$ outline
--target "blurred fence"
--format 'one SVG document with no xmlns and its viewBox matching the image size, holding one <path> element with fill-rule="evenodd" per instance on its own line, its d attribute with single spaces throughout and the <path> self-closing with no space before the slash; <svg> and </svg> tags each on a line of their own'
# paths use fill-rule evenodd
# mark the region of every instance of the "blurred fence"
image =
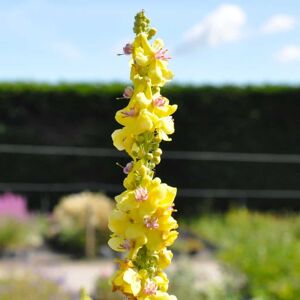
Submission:
<svg viewBox="0 0 300 300">
<path fill-rule="evenodd" d="M 207 161 L 248 163 L 261 164 L 259 163 L 280 164 L 300 164 L 300 155 L 290 154 L 250 153 L 205 152 L 195 151 L 165 151 L 162 158 L 167 160 L 196 161 Z M 215 198 L 248 199 L 300 199 L 300 190 L 262 189 L 236 189 L 232 188 L 228 189 L 208 188 L 190 188 L 178 187 L 178 196 L 190 198 Z M 18 145 L 3 144 L 0 147 L 0 153 L 4 154 L 25 155 L 54 156 L 69 156 L 98 157 L 103 159 L 112 158 L 125 158 L 125 154 L 114 149 L 103 148 L 57 146 Z M 74 183 L 60 182 L 55 183 L 51 182 L 47 183 L 25 182 L 0 182 L 0 191 L 8 191 L 38 193 L 67 193 L 80 191 L 88 189 L 91 190 L 100 190 L 109 193 L 115 194 L 121 192 L 123 188 L 120 184 L 99 182 L 78 182 Z"/>
<path fill-rule="evenodd" d="M 176 205 L 180 211 L 194 211 L 202 208 L 204 201 L 213 199 L 214 207 L 224 209 L 233 198 L 235 202 L 246 203 L 257 209 L 280 209 L 285 208 L 300 209 L 299 185 L 300 171 L 299 156 L 290 153 L 300 153 L 300 142 L 298 135 L 300 128 L 299 116 L 300 106 L 300 87 L 280 86 L 249 86 L 241 87 L 225 86 L 221 87 L 205 86 L 169 86 L 164 89 L 164 94 L 174 103 L 178 104 L 179 109 L 175 116 L 176 130 L 172 143 L 163 143 L 163 159 L 157 170 L 157 175 L 171 185 L 179 187 Z M 2 190 L 18 191 L 28 196 L 30 208 L 38 208 L 41 199 L 48 199 L 51 208 L 57 202 L 61 195 L 85 189 L 102 190 L 113 196 L 122 189 L 121 185 L 124 175 L 114 163 L 126 164 L 129 157 L 112 148 L 110 135 L 118 126 L 114 119 L 115 112 L 124 106 L 124 102 L 114 100 L 123 93 L 124 84 L 63 84 L 59 85 L 25 84 L 0 84 L 0 181 Z M 185 151 L 167 151 L 178 149 Z"/>
</svg>

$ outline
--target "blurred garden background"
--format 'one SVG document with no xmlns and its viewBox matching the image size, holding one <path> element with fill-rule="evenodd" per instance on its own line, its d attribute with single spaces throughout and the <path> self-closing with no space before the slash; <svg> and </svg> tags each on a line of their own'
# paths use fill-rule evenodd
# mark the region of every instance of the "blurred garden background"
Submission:
<svg viewBox="0 0 300 300">
<path fill-rule="evenodd" d="M 118 56 L 124 44 L 131 41 L 133 17 L 143 7 L 169 48 L 172 58 L 170 65 L 175 74 L 174 82 L 162 91 L 179 108 L 174 117 L 176 130 L 172 143 L 163 143 L 162 161 L 157 170 L 157 175 L 170 185 L 178 187 L 178 194 L 175 202 L 180 229 L 179 238 L 173 247 L 174 261 L 167 271 L 170 275 L 170 291 L 181 300 L 300 300 L 300 120 L 300 43 L 299 36 L 300 4 L 295 1 L 234 1 L 228 4 L 218 0 L 202 3 L 197 1 L 131 2 L 116 1 L 109 3 L 92 0 L 84 1 L 15 0 L 0 2 L 1 27 L 0 76 L 0 300 L 78 299 L 80 289 L 85 287 L 95 300 L 123 299 L 112 293 L 108 281 L 115 267 L 113 262 L 118 257 L 106 246 L 109 235 L 107 220 L 114 205 L 113 198 L 122 191 L 123 171 L 116 163 L 126 166 L 127 156 L 113 148 L 110 135 L 118 126 L 114 119 L 115 112 L 124 106 L 124 100 L 116 100 L 129 83 L 128 58 Z"/>
</svg>

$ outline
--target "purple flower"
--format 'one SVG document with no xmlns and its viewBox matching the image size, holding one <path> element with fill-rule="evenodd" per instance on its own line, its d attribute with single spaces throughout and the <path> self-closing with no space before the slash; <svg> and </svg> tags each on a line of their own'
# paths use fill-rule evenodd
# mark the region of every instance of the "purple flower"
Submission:
<svg viewBox="0 0 300 300">
<path fill-rule="evenodd" d="M 1 195 L 0 196 L 0 218 L 5 217 L 11 217 L 23 220 L 24 219 L 28 219 L 29 215 L 27 207 L 27 202 L 26 198 L 20 195 L 15 194 L 11 193 L 5 193 Z"/>
</svg>

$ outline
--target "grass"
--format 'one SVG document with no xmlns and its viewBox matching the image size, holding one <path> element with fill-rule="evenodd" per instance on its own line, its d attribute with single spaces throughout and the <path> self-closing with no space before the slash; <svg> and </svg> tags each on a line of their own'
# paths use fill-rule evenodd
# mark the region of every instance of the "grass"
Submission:
<svg viewBox="0 0 300 300">
<path fill-rule="evenodd" d="M 203 237 L 214 243 L 219 247 L 218 256 L 223 262 L 227 263 L 241 271 L 247 276 L 248 286 L 248 293 L 253 298 L 263 300 L 291 300 L 300 299 L 300 216 L 295 214 L 293 215 L 283 215 L 257 213 L 243 209 L 241 210 L 233 210 L 224 215 L 213 214 L 204 216 L 196 220 L 189 221 L 188 226 Z"/>
</svg>

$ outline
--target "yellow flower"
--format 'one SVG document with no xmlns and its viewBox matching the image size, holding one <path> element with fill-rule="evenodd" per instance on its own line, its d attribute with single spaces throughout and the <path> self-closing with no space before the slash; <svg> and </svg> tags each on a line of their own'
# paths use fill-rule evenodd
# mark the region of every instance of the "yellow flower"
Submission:
<svg viewBox="0 0 300 300">
<path fill-rule="evenodd" d="M 167 69 L 167 62 L 163 55 L 156 55 L 160 54 L 163 47 L 163 42 L 159 39 L 155 40 L 152 46 L 149 44 L 146 33 L 141 33 L 137 35 L 133 44 L 133 60 L 136 64 L 132 64 L 131 76 L 131 80 L 135 82 L 139 77 L 138 75 L 144 75 L 145 70 L 146 68 L 147 75 L 151 80 L 151 84 L 155 86 L 163 86 L 165 83 L 173 78 L 173 73 Z"/>
<path fill-rule="evenodd" d="M 168 70 L 167 67 L 167 63 L 164 61 L 159 60 L 154 60 L 150 65 L 149 67 L 149 71 L 148 75 L 151 80 L 151 83 L 156 86 L 162 86 L 168 81 L 172 79 L 174 75 L 173 75 L 172 71 Z"/>
<path fill-rule="evenodd" d="M 166 292 L 168 289 L 169 279 L 168 281 L 167 275 L 163 272 L 158 272 L 154 278 L 154 280 L 158 286 L 161 291 Z"/>
<path fill-rule="evenodd" d="M 128 284 L 133 295 L 136 296 L 138 295 L 141 289 L 141 279 L 138 273 L 132 269 L 129 269 L 124 272 L 123 277 L 124 282 Z"/>
<path fill-rule="evenodd" d="M 139 162 L 134 163 L 134 165 L 132 169 L 129 173 L 127 177 L 124 179 L 123 184 L 126 189 L 131 190 L 135 189 L 137 186 L 137 179 L 139 179 L 138 185 L 148 186 L 152 179 L 150 175 L 152 171 L 144 165 L 142 160 L 137 161 Z M 119 196 L 116 199 L 118 203 Z"/>
<path fill-rule="evenodd" d="M 128 128 L 124 127 L 122 129 L 118 129 L 113 132 L 112 137 L 114 146 L 120 151 L 125 150 L 130 154 L 131 152 L 132 145 L 134 141 L 134 138 L 132 134 Z"/>
<path fill-rule="evenodd" d="M 117 209 L 115 209 L 111 214 L 108 226 L 111 231 L 113 231 L 116 235 L 124 237 L 126 239 L 132 240 L 138 239 L 144 237 L 145 234 L 143 224 L 140 223 L 133 219 L 130 213 L 123 212 Z"/>
<path fill-rule="evenodd" d="M 137 201 L 135 191 L 126 191 L 116 197 L 117 204 L 117 208 L 125 212 L 138 208 L 141 217 L 148 215 L 152 215 L 157 209 L 162 208 L 168 209 L 167 212 L 171 214 L 172 210 L 170 210 L 173 204 L 176 194 L 177 189 L 166 184 L 161 182 L 159 178 L 156 178 L 151 181 L 142 181 L 141 185 L 147 190 L 148 196 L 147 201 Z"/>
<path fill-rule="evenodd" d="M 157 129 L 159 136 L 162 140 L 168 141 L 172 140 L 167 136 L 169 135 L 173 133 L 174 133 L 175 129 L 174 128 L 174 122 L 171 116 L 169 116 L 167 117 L 162 118 L 158 121 L 157 128 Z"/>
<path fill-rule="evenodd" d="M 119 264 L 119 268 L 120 268 L 114 275 L 112 279 L 113 292 L 118 290 L 129 296 L 132 295 L 136 296 L 140 291 L 141 289 L 141 282 L 136 271 L 134 271 L 132 267 L 133 267 L 132 263 L 130 262 L 125 261 L 125 262 L 120 261 Z"/>
<path fill-rule="evenodd" d="M 147 248 L 151 251 L 161 251 L 166 247 L 172 245 L 177 238 L 178 236 L 178 232 L 176 231 L 167 232 L 155 231 L 153 230 L 148 232 L 147 237 Z"/>
<path fill-rule="evenodd" d="M 139 249 L 147 242 L 147 238 L 145 232 L 143 224 L 134 220 L 130 214 L 121 211 L 116 209 L 112 213 L 109 219 L 109 229 L 114 233 L 111 237 L 108 242 L 109 246 L 114 250 L 119 252 L 123 252 L 128 251 L 128 257 L 135 257 Z"/>
<path fill-rule="evenodd" d="M 166 97 L 162 97 L 158 92 L 157 94 L 153 95 L 153 102 L 152 100 L 153 106 L 153 111 L 159 118 L 164 117 L 172 115 L 177 109 L 177 105 L 169 105 L 169 101 Z"/>
<path fill-rule="evenodd" d="M 141 109 L 146 108 L 147 108 L 151 105 L 152 101 L 152 93 L 148 93 L 151 95 L 149 96 L 148 96 L 143 92 L 139 92 L 133 97 L 130 103 Z"/>
<path fill-rule="evenodd" d="M 143 109 L 139 111 L 134 107 L 125 107 L 127 108 L 121 110 L 116 113 L 116 119 L 119 124 L 123 125 L 127 129 L 126 133 L 130 135 L 138 135 L 144 132 L 151 131 L 154 129 L 154 125 L 157 120 L 157 116 L 153 114 L 146 109 Z"/>
<path fill-rule="evenodd" d="M 158 264 L 162 270 L 163 269 L 164 269 L 170 264 L 173 257 L 173 255 L 172 251 L 168 250 L 165 247 L 163 250 L 159 252 L 158 256 L 159 256 Z"/>
<path fill-rule="evenodd" d="M 133 60 L 138 64 L 136 65 L 144 67 L 150 64 L 151 60 L 153 60 L 154 56 L 155 53 L 150 44 L 148 41 L 148 37 L 145 33 L 141 33 L 136 36 L 136 37 L 133 44 Z"/>
</svg>

